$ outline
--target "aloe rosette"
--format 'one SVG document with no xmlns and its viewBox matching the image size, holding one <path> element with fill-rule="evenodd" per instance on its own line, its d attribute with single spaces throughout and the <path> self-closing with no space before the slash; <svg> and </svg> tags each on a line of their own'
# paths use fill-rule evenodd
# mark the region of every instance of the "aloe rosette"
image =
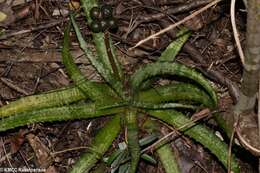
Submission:
<svg viewBox="0 0 260 173">
<path fill-rule="evenodd" d="M 91 119 L 103 116 L 110 116 L 111 118 L 97 134 L 94 138 L 90 146 L 70 171 L 80 173 L 89 172 L 103 156 L 112 144 L 124 125 L 127 132 L 125 137 L 127 142 L 127 153 L 123 153 L 130 156 L 129 163 L 130 167 L 126 165 L 122 169 L 131 173 L 136 172 L 140 158 L 144 156 L 141 152 L 138 134 L 140 128 L 138 123 L 139 115 L 145 113 L 150 118 L 155 118 L 166 124 L 177 128 L 191 121 L 180 110 L 190 111 L 193 112 L 204 107 L 215 108 L 217 104 L 217 97 L 214 90 L 206 79 L 199 72 L 179 63 L 172 62 L 188 38 L 190 34 L 186 29 L 181 30 L 179 38 L 171 43 L 162 54 L 158 61 L 146 65 L 137 70 L 127 82 L 123 74 L 120 64 L 114 52 L 114 48 L 108 33 L 92 33 L 94 43 L 96 47 L 96 55 L 87 48 L 87 44 L 81 34 L 73 15 L 71 15 L 71 22 L 79 42 L 80 46 L 83 50 L 85 55 L 103 78 L 104 82 L 96 83 L 85 78 L 74 62 L 69 50 L 69 34 L 71 31 L 70 25 L 65 29 L 62 53 L 63 63 L 74 85 L 60 90 L 22 98 L 7 105 L 0 108 L 0 132 L 30 124 L 40 122 L 46 122 L 61 121 L 77 119 Z M 199 124 L 195 124 L 191 127 L 183 130 L 183 134 L 188 136 L 200 143 L 219 159 L 222 164 L 227 168 L 228 152 L 228 148 L 226 144 L 216 137 L 212 131 L 203 125 Z M 151 87 L 151 83 L 155 80 L 166 75 L 171 75 L 189 79 L 193 84 L 181 82 L 175 82 L 168 85 Z M 172 160 L 172 152 L 168 152 L 170 148 L 169 147 L 158 149 L 158 155 L 163 158 L 162 162 L 166 172 L 169 172 Z M 94 7 L 99 5 L 93 0 L 81 0 L 81 4 L 86 16 L 88 24 L 90 22 L 89 11 Z M 232 172 L 239 173 L 239 167 L 234 157 L 232 157 Z M 146 83 L 146 90 L 142 87 Z M 108 39 L 110 47 L 106 44 Z M 125 87 L 125 82 L 130 85 Z M 106 49 L 112 49 L 111 53 Z"/>
</svg>

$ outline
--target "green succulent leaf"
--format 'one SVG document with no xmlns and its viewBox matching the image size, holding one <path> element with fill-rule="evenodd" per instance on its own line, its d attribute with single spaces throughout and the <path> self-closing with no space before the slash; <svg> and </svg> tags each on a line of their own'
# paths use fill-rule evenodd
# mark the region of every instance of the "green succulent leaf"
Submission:
<svg viewBox="0 0 260 173">
<path fill-rule="evenodd" d="M 179 167 L 178 168 L 178 163 L 175 157 L 174 156 L 174 152 L 173 154 L 172 148 L 170 144 L 164 144 L 163 146 L 159 147 L 156 151 L 156 152 L 158 155 L 165 171 L 167 173 L 181 173 Z"/>
<path fill-rule="evenodd" d="M 125 164 L 120 165 L 118 172 L 119 173 L 128 173 L 128 172 L 130 165 L 129 163 L 125 163 Z"/>
<path fill-rule="evenodd" d="M 74 62 L 69 50 L 69 43 L 70 43 L 69 39 L 70 25 L 65 29 L 64 35 L 64 39 L 62 51 L 62 60 L 69 75 L 75 83 L 78 88 L 85 94 L 91 98 L 91 99 L 101 101 L 101 103 L 105 94 L 102 91 L 101 92 L 99 87 L 96 87 L 96 85 L 90 81 L 88 81 L 80 71 Z"/>
<path fill-rule="evenodd" d="M 98 132 L 90 146 L 91 150 L 89 150 L 84 154 L 83 154 L 73 167 L 70 173 L 82 173 L 89 172 L 91 168 L 95 166 L 96 162 L 101 159 L 104 154 L 109 148 L 112 144 L 112 143 L 115 139 L 119 133 L 121 129 L 120 120 L 120 115 L 116 115 Z"/>
<path fill-rule="evenodd" d="M 128 157 L 128 152 L 125 150 L 120 150 L 123 152 L 120 152 L 120 153 L 116 159 L 112 162 L 111 167 L 112 170 L 111 173 L 116 171 L 123 163 L 125 163 Z"/>
<path fill-rule="evenodd" d="M 135 173 L 139 162 L 140 156 L 140 148 L 138 140 L 138 130 L 137 119 L 136 110 L 134 109 L 127 109 L 126 111 L 126 115 L 127 133 L 128 131 L 127 136 L 128 146 L 131 158 L 131 162 L 130 166 L 129 173 Z"/>
<path fill-rule="evenodd" d="M 157 161 L 151 156 L 147 154 L 142 154 L 141 156 L 141 160 L 142 159 L 146 161 L 151 164 L 155 164 L 153 165 L 157 164 Z"/>
<path fill-rule="evenodd" d="M 167 48 L 166 48 L 158 59 L 157 61 L 162 62 L 173 62 L 175 59 L 177 55 L 181 49 L 188 39 L 191 34 L 191 33 L 187 28 L 183 27 L 182 27 L 180 31 L 178 31 L 177 36 L 177 38 L 169 44 Z M 141 86 L 141 89 L 145 89 L 149 88 L 154 80 L 149 80 L 144 82 L 143 82 Z"/>
<path fill-rule="evenodd" d="M 104 161 L 107 165 L 111 165 L 116 159 L 117 157 L 118 159 L 119 155 L 125 150 L 121 150 L 119 149 L 117 150 L 110 155 L 110 157 L 102 159 L 104 160 Z"/>
<path fill-rule="evenodd" d="M 179 108 L 188 109 L 192 109 L 194 110 L 198 108 L 198 106 L 188 105 L 190 104 L 174 103 L 162 103 L 158 104 L 152 103 L 139 102 L 135 102 L 134 104 L 133 102 L 133 106 L 138 108 L 147 109 L 174 109 Z"/>
<path fill-rule="evenodd" d="M 154 104 L 161 103 L 173 102 L 184 103 L 197 104 L 201 104 L 207 107 L 214 108 L 214 102 L 204 90 L 197 86 L 192 84 L 184 83 L 175 83 L 177 84 L 173 84 L 162 86 L 158 86 L 154 88 L 147 90 L 139 92 L 137 96 L 136 97 L 137 102 Z"/>
<path fill-rule="evenodd" d="M 98 50 L 97 51 L 97 55 L 101 58 L 94 57 L 94 56 L 90 50 L 88 49 L 87 44 L 82 35 L 78 26 L 73 17 L 74 16 L 71 16 L 71 20 L 74 28 L 74 30 L 77 36 L 80 46 L 91 63 L 97 70 L 102 77 L 116 90 L 118 94 L 122 95 L 122 89 L 123 87 L 121 83 L 112 72 L 114 71 L 108 68 L 110 67 L 102 62 L 102 57 L 105 55 L 98 54 Z M 107 49 L 105 45 L 103 45 L 104 41 L 104 37 L 103 40 L 99 40 L 99 42 L 95 43 L 96 45 L 96 49 L 102 49 L 106 54 Z"/>
<path fill-rule="evenodd" d="M 0 107 L 0 117 L 5 117 L 17 114 L 22 112 L 35 110 L 45 108 L 57 106 L 67 105 L 76 102 L 80 100 L 87 99 L 85 95 L 79 90 L 75 87 L 71 86 L 73 87 L 69 87 L 41 94 L 24 97 L 21 98 L 15 101 L 11 102 L 7 105 Z"/>
<path fill-rule="evenodd" d="M 114 114 L 120 112 L 124 111 L 123 107 L 115 107 L 113 106 L 109 109 L 107 105 L 105 109 L 104 107 L 103 109 L 101 105 L 97 105 L 94 103 L 89 103 L 91 104 L 75 105 L 58 107 L 42 109 L 33 111 L 20 113 L 6 118 L 1 119 L 0 127 L 0 131 L 4 131 L 29 124 L 42 122 L 46 122 L 61 121 L 77 119 L 87 119 L 94 118 L 102 116 Z"/>
<path fill-rule="evenodd" d="M 203 146 L 211 151 L 227 169 L 228 151 L 228 146 L 223 142 L 211 131 L 205 127 L 201 125 L 195 125 L 194 123 L 194 126 L 188 129 L 184 130 L 184 134 L 187 135 L 203 145 Z M 161 111 L 158 110 L 154 111 L 150 111 L 148 112 L 151 116 L 161 120 L 166 123 L 175 127 L 176 128 L 178 128 L 190 122 L 190 121 L 186 116 L 179 112 L 172 110 L 163 110 Z M 234 157 L 232 157 L 231 162 L 232 171 L 235 173 L 239 173 L 239 167 Z"/>
<path fill-rule="evenodd" d="M 166 173 L 180 173 L 180 171 L 177 160 L 173 151 L 170 143 L 166 143 L 156 148 L 155 149 L 156 153 L 157 153 Z M 160 133 L 160 127 L 159 123 L 155 120 L 147 119 L 144 124 L 144 127 L 147 132 L 152 133 L 156 133 L 156 134 Z M 162 137 L 163 137 L 163 135 L 159 135 Z"/>
<path fill-rule="evenodd" d="M 174 61 L 177 55 L 181 49 L 188 39 L 190 37 L 191 33 L 187 28 L 183 27 L 177 34 L 177 38 L 171 43 L 169 45 L 164 51 L 159 58 L 158 61 L 165 62 L 167 62 Z"/>
<path fill-rule="evenodd" d="M 139 145 L 142 147 L 146 145 L 150 144 L 156 140 L 156 138 L 157 140 L 159 136 L 157 135 L 159 134 L 154 134 L 156 133 L 149 135 L 139 140 Z"/>
<path fill-rule="evenodd" d="M 71 86 L 65 88 L 41 94 L 24 97 L 16 101 L 12 102 L 7 105 L 0 107 L 0 116 L 3 117 L 9 116 L 18 113 L 40 109 L 45 108 L 66 105 L 82 100 L 89 98 L 85 96 L 82 91 L 75 86 Z M 198 87 L 191 84 L 178 83 L 173 85 L 161 86 L 144 91 L 140 92 L 137 98 L 137 102 L 151 103 L 155 103 L 189 101 L 202 104 L 209 107 L 213 107 L 213 103 L 209 96 L 202 90 Z M 96 83 L 92 82 L 92 87 L 98 89 L 100 93 L 105 93 L 109 95 L 109 100 L 117 98 L 116 94 L 105 84 Z M 80 88 L 84 88 L 88 86 L 88 82 L 84 83 L 82 80 L 80 83 L 79 81 Z M 103 94 L 99 97 L 104 101 Z"/>
<path fill-rule="evenodd" d="M 142 82 L 152 77 L 160 75 L 176 75 L 188 78 L 194 80 L 204 88 L 212 98 L 213 101 L 216 106 L 217 102 L 217 97 L 213 89 L 206 79 L 199 73 L 196 71 L 181 64 L 177 63 L 159 62 L 155 62 L 157 63 L 152 63 L 148 64 L 135 72 L 131 78 L 131 86 L 133 90 L 132 93 L 138 93 L 139 87 L 141 86 Z"/>
</svg>

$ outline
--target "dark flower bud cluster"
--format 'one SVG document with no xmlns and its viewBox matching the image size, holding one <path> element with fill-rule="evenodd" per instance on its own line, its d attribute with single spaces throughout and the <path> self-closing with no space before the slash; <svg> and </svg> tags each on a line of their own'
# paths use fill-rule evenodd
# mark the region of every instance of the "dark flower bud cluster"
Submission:
<svg viewBox="0 0 260 173">
<path fill-rule="evenodd" d="M 115 18 L 113 16 L 113 10 L 111 6 L 109 5 L 104 5 L 100 7 L 93 7 L 90 11 L 90 16 L 92 20 L 91 24 L 90 25 L 91 31 L 96 33 L 103 32 L 107 30 L 113 30 L 117 28 L 117 22 Z"/>
</svg>

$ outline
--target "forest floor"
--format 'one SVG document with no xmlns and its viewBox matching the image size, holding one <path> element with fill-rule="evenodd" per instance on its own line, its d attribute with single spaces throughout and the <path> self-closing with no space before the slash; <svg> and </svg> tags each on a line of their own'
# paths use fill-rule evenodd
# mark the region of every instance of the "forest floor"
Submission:
<svg viewBox="0 0 260 173">
<path fill-rule="evenodd" d="M 0 106 L 7 104 L 12 101 L 27 96 L 45 92 L 72 84 L 61 61 L 61 50 L 63 39 L 63 32 L 68 20 L 68 2 L 57 0 L 33 0 L 26 3 L 22 0 L 15 0 L 13 4 L 1 3 L 0 10 L 6 14 L 8 18 L 4 22 L 0 22 L 1 31 L 0 40 Z M 68 171 L 84 151 L 94 135 L 102 126 L 107 118 L 92 120 L 84 120 L 34 124 L 1 133 L 0 138 L 0 168 L 46 168 L 48 173 L 60 173 Z M 176 31 L 172 30 L 149 41 L 136 49 L 130 50 L 137 42 L 175 22 L 179 21 L 210 2 L 210 0 L 197 0 L 193 1 L 183 0 L 160 0 L 156 1 L 142 0 L 129 1 L 125 0 L 108 0 L 99 4 L 109 4 L 113 6 L 114 14 L 118 21 L 118 30 L 110 34 L 126 73 L 131 73 L 142 64 L 154 61 L 173 39 Z M 242 72 L 242 66 L 237 52 L 230 20 L 229 7 L 229 1 L 224 1 L 183 24 L 194 32 L 177 57 L 177 61 L 202 71 L 210 79 L 215 78 L 207 70 L 209 69 L 219 73 L 221 77 L 211 81 L 219 94 L 219 110 L 225 110 L 230 108 L 236 99 L 235 94 L 228 90 L 228 86 L 232 84 L 239 86 Z M 172 142 L 181 170 L 185 173 L 221 173 L 225 171 L 219 162 L 206 150 L 202 146 L 183 136 Z M 72 34 L 71 50 L 77 64 L 88 79 L 102 80 L 84 57 L 73 32 Z M 257 172 L 257 159 L 246 152 L 241 152 L 237 155 L 242 172 L 251 173 Z M 236 19 L 242 45 L 244 45 L 246 25 L 246 14 L 243 4 L 237 4 Z M 138 172 L 143 173 L 163 173 L 163 169 L 160 164 L 150 165 L 141 161 Z M 94 49 L 91 40 L 90 32 L 82 13 L 77 19 L 84 37 L 90 42 L 89 46 Z M 220 133 L 215 123 L 210 121 L 208 123 L 216 133 Z M 116 149 L 118 142 L 122 142 L 124 138 L 123 134 L 113 144 Z M 51 162 L 46 166 L 46 158 L 52 157 Z"/>
</svg>

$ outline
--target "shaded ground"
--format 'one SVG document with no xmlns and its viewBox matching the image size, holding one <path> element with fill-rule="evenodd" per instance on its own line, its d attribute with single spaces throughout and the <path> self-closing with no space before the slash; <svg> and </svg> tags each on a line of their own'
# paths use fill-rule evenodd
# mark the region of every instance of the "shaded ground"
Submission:
<svg viewBox="0 0 260 173">
<path fill-rule="evenodd" d="M 35 2 L 22 3 L 9 9 L 9 15 L 15 18 L 3 24 L 7 33 L 15 33 L 36 27 L 34 31 L 5 38 L 5 34 L 0 37 L 0 105 L 4 105 L 11 101 L 24 96 L 43 92 L 69 85 L 70 81 L 64 70 L 61 60 L 60 49 L 62 45 L 63 31 L 67 18 L 66 14 L 56 16 L 54 13 L 68 9 L 68 3 L 59 1 L 47 0 L 35 5 Z M 0 145 L 0 167 L 29 167 L 33 168 L 44 167 L 46 162 L 51 163 L 49 168 L 57 172 L 66 172 L 72 166 L 91 140 L 95 133 L 103 125 L 104 119 L 37 124 L 1 133 Z M 159 1 L 154 4 L 148 0 L 122 1 L 108 1 L 114 8 L 115 15 L 118 19 L 119 28 L 112 36 L 125 69 L 129 74 L 141 64 L 155 60 L 172 39 L 170 34 L 165 34 L 144 44 L 139 48 L 130 51 L 127 49 L 137 42 L 164 27 L 183 18 L 210 1 L 203 0 L 196 0 L 197 5 L 192 5 L 192 1 L 178 0 Z M 241 65 L 235 48 L 229 16 L 229 3 L 224 2 L 208 10 L 184 25 L 194 31 L 186 46 L 177 57 L 177 61 L 198 68 L 205 72 L 209 69 L 222 73 L 221 78 L 226 78 L 238 85 L 241 78 Z M 218 173 L 225 172 L 219 162 L 199 145 L 184 137 L 183 137 L 171 143 L 177 155 L 180 166 L 184 173 L 214 172 Z M 83 56 L 73 35 L 72 51 L 78 65 L 89 79 L 100 80 Z M 218 91 L 220 99 L 220 109 L 228 109 L 235 99 L 224 84 L 215 79 L 214 84 Z M 242 172 L 256 172 L 255 157 L 243 154 L 238 156 L 241 160 Z M 237 21 L 241 40 L 244 41 L 245 23 L 245 13 L 241 10 L 237 10 Z M 151 166 L 144 162 L 140 163 L 139 172 L 163 172 L 161 164 Z M 85 25 L 83 16 L 76 18 L 81 25 L 82 31 L 87 39 L 91 41 L 89 28 Z M 51 154 L 51 160 L 43 155 L 37 156 L 37 149 L 44 153 Z M 18 13 L 30 7 L 30 11 L 23 16 Z M 122 142 L 124 139 L 123 135 L 113 144 L 116 148 L 118 142 Z M 210 122 L 212 128 L 217 129 L 214 123 Z M 206 73 L 207 77 L 214 78 L 210 73 Z M 203 59 L 199 60 L 195 57 L 200 55 Z M 236 9 L 244 9 L 242 5 Z M 189 51 L 189 47 L 197 51 Z M 2 3 L 0 7 L 5 7 Z"/>
</svg>

